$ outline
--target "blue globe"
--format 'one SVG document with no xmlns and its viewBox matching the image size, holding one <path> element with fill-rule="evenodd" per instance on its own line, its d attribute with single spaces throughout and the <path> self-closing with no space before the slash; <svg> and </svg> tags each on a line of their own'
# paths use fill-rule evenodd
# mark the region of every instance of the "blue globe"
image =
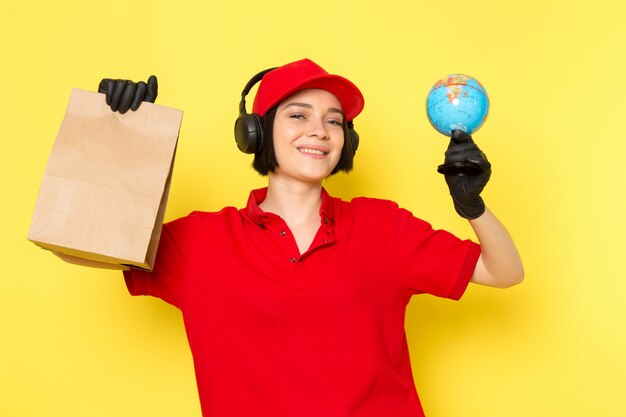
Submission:
<svg viewBox="0 0 626 417">
<path fill-rule="evenodd" d="M 489 110 L 489 100 L 485 89 L 480 82 L 469 76 L 462 74 L 451 74 L 435 83 L 428 94 L 426 104 L 427 116 L 432 126 L 445 136 L 450 136 L 453 130 L 459 129 L 469 134 L 476 132 L 483 125 Z"/>
</svg>

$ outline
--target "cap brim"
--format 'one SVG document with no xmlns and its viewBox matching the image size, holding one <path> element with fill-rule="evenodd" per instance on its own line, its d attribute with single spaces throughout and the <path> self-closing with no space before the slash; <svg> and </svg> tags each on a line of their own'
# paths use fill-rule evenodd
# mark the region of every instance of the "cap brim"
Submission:
<svg viewBox="0 0 626 417">
<path fill-rule="evenodd" d="M 353 120 L 362 110 L 364 106 L 364 99 L 362 94 L 358 88 L 350 81 L 338 75 L 328 74 L 309 81 L 305 81 L 298 89 L 299 90 L 310 88 L 318 88 L 328 91 L 337 97 L 342 106 L 345 118 L 349 121 Z"/>
<path fill-rule="evenodd" d="M 325 90 L 333 94 L 338 99 L 341 104 L 343 113 L 347 121 L 353 120 L 362 110 L 364 106 L 364 99 L 362 94 L 358 88 L 352 82 L 341 76 L 330 74 L 317 75 L 308 79 L 304 79 L 299 83 L 284 91 L 280 92 L 273 101 L 265 104 L 267 109 L 275 106 L 290 96 L 304 89 L 316 88 Z"/>
</svg>

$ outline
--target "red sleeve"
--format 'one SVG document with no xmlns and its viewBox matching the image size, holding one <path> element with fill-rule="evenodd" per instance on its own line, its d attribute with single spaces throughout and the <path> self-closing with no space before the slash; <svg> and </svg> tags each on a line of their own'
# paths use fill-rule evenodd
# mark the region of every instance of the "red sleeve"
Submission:
<svg viewBox="0 0 626 417">
<path fill-rule="evenodd" d="M 426 293 L 441 297 L 457 300 L 462 296 L 471 278 L 480 253 L 479 245 L 469 240 L 462 240 L 447 231 L 433 229 L 430 224 L 412 215 L 409 211 L 395 207 L 393 216 L 394 220 L 395 241 L 397 245 L 398 263 L 401 272 L 405 277 L 408 290 L 413 294 Z"/>
<path fill-rule="evenodd" d="M 193 214 L 163 225 L 154 266 L 152 272 L 135 269 L 124 271 L 124 276 L 127 287 L 131 295 L 147 295 L 157 297 L 175 306 L 180 308 L 182 303 L 187 273 L 187 260 L 190 255 L 189 250 L 184 244 L 189 241 L 188 237 L 193 231 Z"/>
</svg>

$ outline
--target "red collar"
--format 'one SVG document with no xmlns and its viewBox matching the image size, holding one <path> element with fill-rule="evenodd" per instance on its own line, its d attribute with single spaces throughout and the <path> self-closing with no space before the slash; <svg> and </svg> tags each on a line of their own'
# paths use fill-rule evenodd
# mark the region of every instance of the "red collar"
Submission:
<svg viewBox="0 0 626 417">
<path fill-rule="evenodd" d="M 259 206 L 265 199 L 267 194 L 267 187 L 259 189 L 251 190 L 245 211 L 247 217 L 255 223 L 261 226 L 278 217 L 275 214 L 263 211 Z M 322 223 L 334 225 L 335 221 L 335 199 L 328 194 L 324 188 L 322 188 L 321 193 L 322 200 L 320 210 L 320 218 Z"/>
</svg>

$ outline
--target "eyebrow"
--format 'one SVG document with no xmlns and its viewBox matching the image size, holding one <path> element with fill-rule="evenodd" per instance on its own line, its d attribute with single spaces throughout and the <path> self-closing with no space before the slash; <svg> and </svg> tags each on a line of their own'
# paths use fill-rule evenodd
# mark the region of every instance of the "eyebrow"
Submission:
<svg viewBox="0 0 626 417">
<path fill-rule="evenodd" d="M 309 109 L 311 109 L 314 107 L 310 104 L 301 102 L 292 102 L 288 104 L 282 109 L 285 109 L 292 106 L 301 107 Z M 343 116 L 344 115 L 342 110 L 334 107 L 330 107 L 327 112 L 338 113 L 342 115 Z"/>
</svg>

